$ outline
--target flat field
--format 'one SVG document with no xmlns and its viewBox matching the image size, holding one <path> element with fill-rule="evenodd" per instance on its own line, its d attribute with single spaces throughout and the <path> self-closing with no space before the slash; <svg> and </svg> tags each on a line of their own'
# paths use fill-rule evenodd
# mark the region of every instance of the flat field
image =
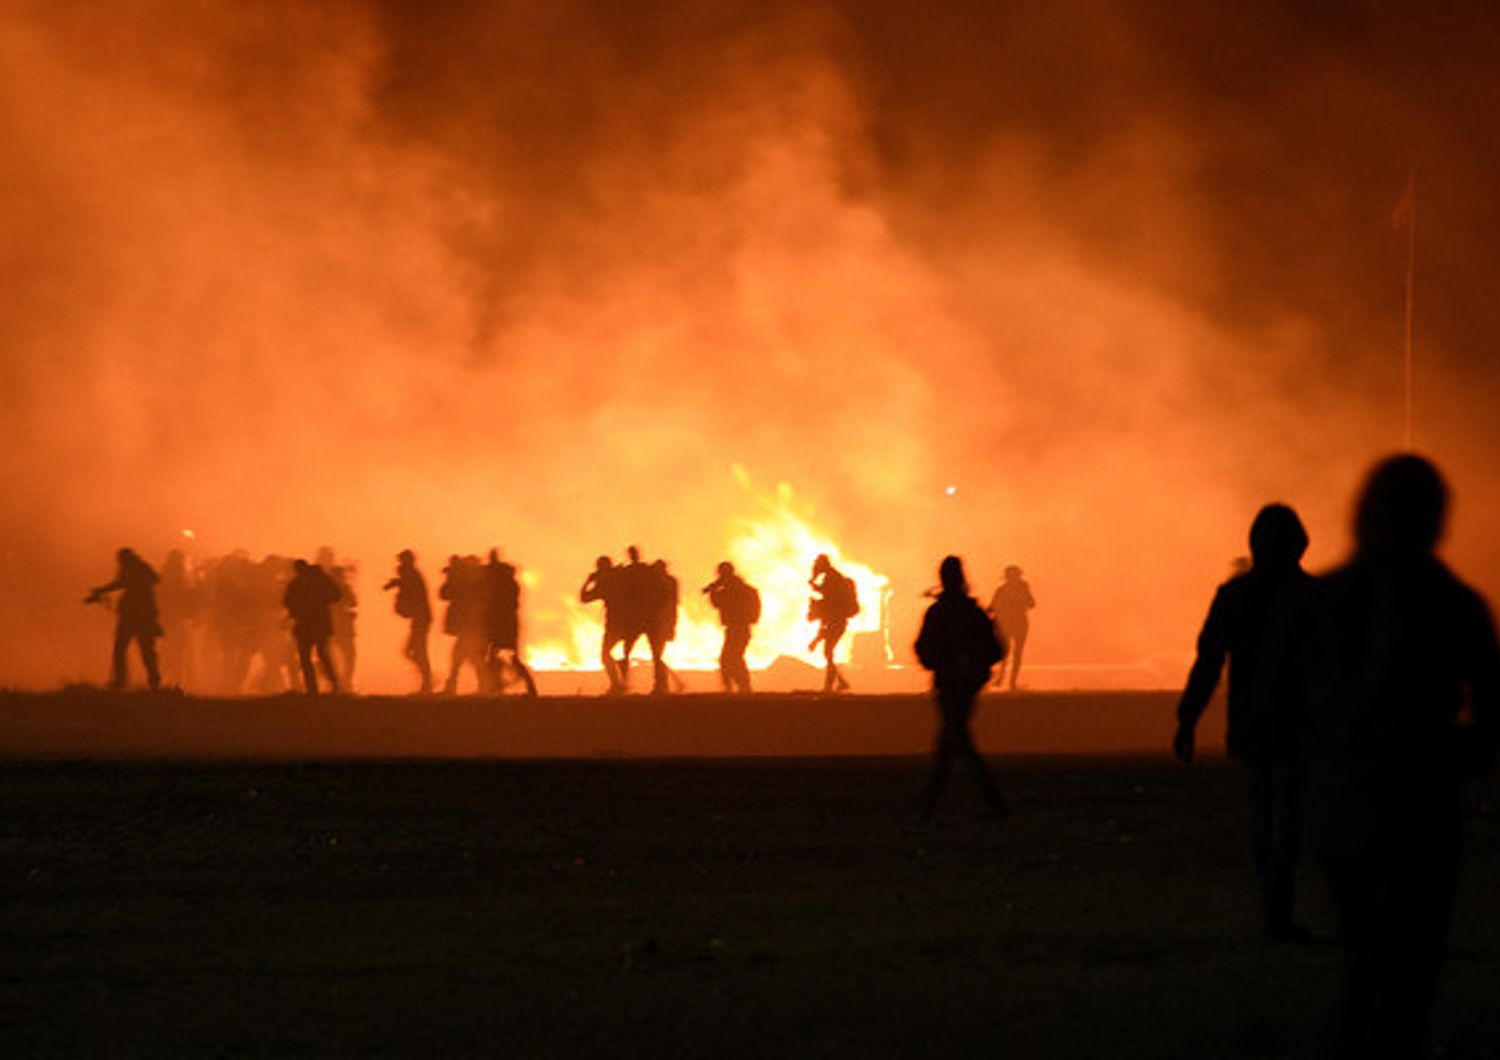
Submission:
<svg viewBox="0 0 1500 1060">
<path fill-rule="evenodd" d="M 1220 759 L 1185 769 L 1159 756 L 996 756 L 1015 813 L 1001 822 L 983 818 L 966 776 L 956 775 L 942 813 L 926 824 L 914 812 L 925 765 L 917 756 L 723 759 L 187 761 L 157 758 L 12 758 L 0 763 L 0 1049 L 7 1056 L 443 1055 L 728 1057 L 741 1056 L 1293 1057 L 1317 1055 L 1336 989 L 1339 954 L 1315 874 L 1305 880 L 1303 914 L 1322 940 L 1304 948 L 1267 947 L 1256 935 L 1240 774 Z M 1434 1032 L 1451 1056 L 1500 1056 L 1500 793 L 1493 779 L 1474 787 L 1468 863 Z"/>
</svg>

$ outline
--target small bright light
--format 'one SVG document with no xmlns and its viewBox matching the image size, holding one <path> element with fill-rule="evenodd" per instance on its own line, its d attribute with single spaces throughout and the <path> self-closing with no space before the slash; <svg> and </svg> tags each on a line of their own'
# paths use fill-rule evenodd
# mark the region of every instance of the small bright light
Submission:
<svg viewBox="0 0 1500 1060">
<path fill-rule="evenodd" d="M 196 539 L 195 533 L 190 529 L 183 529 L 181 532 L 182 537 L 187 540 L 191 541 Z"/>
<path fill-rule="evenodd" d="M 945 494 L 949 496 L 954 496 L 956 493 L 956 486 L 950 485 L 945 488 Z"/>
</svg>

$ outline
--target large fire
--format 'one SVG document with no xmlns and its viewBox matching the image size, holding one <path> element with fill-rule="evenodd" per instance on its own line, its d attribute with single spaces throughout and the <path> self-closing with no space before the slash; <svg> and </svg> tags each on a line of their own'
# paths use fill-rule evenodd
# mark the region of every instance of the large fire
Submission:
<svg viewBox="0 0 1500 1060">
<path fill-rule="evenodd" d="M 754 491 L 748 473 L 736 464 L 733 470 L 738 483 L 755 498 L 758 516 L 732 520 L 723 553 L 740 574 L 760 591 L 763 611 L 746 656 L 751 669 L 763 669 L 783 655 L 821 667 L 821 655 L 808 649 L 815 627 L 807 618 L 808 580 L 814 557 L 823 553 L 856 584 L 861 607 L 835 653 L 838 661 L 849 661 L 857 636 L 878 633 L 880 659 L 891 660 L 884 619 L 890 579 L 865 565 L 847 558 L 829 536 L 811 523 L 811 513 L 800 509 L 791 486 L 782 482 L 770 495 Z M 559 592 L 531 604 L 531 611 L 545 627 L 559 620 L 567 627 L 565 636 L 541 640 L 527 650 L 529 663 L 540 670 L 601 670 L 599 651 L 603 628 L 599 606 L 580 603 L 575 589 L 572 593 Z M 681 604 L 676 637 L 666 652 L 666 662 L 675 670 L 715 670 L 723 640 L 722 625 L 696 583 L 682 579 L 689 572 L 675 571 L 680 580 Z M 533 575 L 522 575 L 534 593 L 539 583 Z M 637 649 L 637 657 L 645 653 L 644 645 Z"/>
</svg>

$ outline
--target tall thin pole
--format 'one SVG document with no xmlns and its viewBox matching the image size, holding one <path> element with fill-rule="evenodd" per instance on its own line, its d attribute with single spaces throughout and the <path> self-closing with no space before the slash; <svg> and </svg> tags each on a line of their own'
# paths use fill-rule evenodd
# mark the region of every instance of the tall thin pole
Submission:
<svg viewBox="0 0 1500 1060">
<path fill-rule="evenodd" d="M 1409 452 L 1413 445 L 1413 340 L 1415 209 L 1414 174 L 1409 174 L 1407 189 L 1404 199 L 1407 234 L 1407 257 L 1405 283 L 1404 355 L 1404 448 Z"/>
</svg>

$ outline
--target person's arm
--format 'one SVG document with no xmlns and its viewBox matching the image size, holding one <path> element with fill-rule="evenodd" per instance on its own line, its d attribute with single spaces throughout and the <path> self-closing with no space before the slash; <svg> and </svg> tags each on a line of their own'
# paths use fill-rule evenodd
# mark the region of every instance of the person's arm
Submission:
<svg viewBox="0 0 1500 1060">
<path fill-rule="evenodd" d="M 117 576 L 115 579 L 108 583 L 91 589 L 89 596 L 92 599 L 99 599 L 106 593 L 124 589 L 124 583 L 122 579 Z"/>
<path fill-rule="evenodd" d="M 935 670 L 938 662 L 935 626 L 933 619 L 934 606 L 928 609 L 924 616 L 920 631 L 914 645 L 915 652 L 922 666 L 929 670 Z"/>
<path fill-rule="evenodd" d="M 1192 761 L 1195 748 L 1194 734 L 1197 722 L 1208 706 L 1218 683 L 1228 651 L 1228 619 L 1224 588 L 1216 594 L 1197 641 L 1197 655 L 1177 709 L 1177 729 L 1173 742 L 1174 753 L 1184 762 Z"/>
</svg>

